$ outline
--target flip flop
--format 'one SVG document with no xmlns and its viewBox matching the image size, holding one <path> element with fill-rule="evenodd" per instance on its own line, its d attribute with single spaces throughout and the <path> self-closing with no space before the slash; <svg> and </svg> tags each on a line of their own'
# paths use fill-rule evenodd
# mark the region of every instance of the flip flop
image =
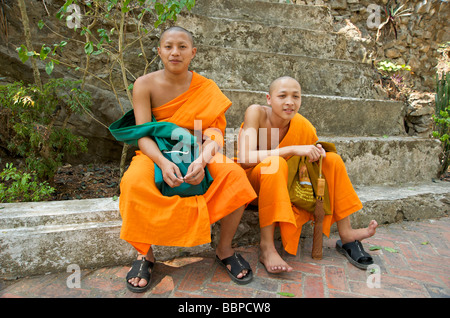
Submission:
<svg viewBox="0 0 450 318">
<path fill-rule="evenodd" d="M 148 269 L 152 270 L 154 266 L 154 263 L 145 259 L 143 256 L 142 259 L 134 261 L 130 270 L 127 274 L 126 278 L 127 288 L 131 291 L 137 293 L 141 293 L 146 291 L 150 287 L 151 273 Z M 129 279 L 136 278 L 145 279 L 148 283 L 142 287 L 133 285 L 129 283 Z"/>
<path fill-rule="evenodd" d="M 354 242 L 350 242 L 343 245 L 340 239 L 336 243 L 336 248 L 338 252 L 345 256 L 349 260 L 351 264 L 361 269 L 367 269 L 369 265 L 373 264 L 373 260 L 371 256 L 364 250 L 362 245 L 360 241 L 355 240 Z"/>
<path fill-rule="evenodd" d="M 250 283 L 253 278 L 253 274 L 251 268 L 249 264 L 240 254 L 235 253 L 229 257 L 221 260 L 216 254 L 216 261 L 222 266 L 226 269 L 228 274 L 233 281 L 241 285 Z M 248 270 L 247 274 L 243 278 L 239 278 L 236 276 L 244 270 Z M 231 269 L 232 270 L 228 269 L 227 265 L 230 265 Z"/>
</svg>

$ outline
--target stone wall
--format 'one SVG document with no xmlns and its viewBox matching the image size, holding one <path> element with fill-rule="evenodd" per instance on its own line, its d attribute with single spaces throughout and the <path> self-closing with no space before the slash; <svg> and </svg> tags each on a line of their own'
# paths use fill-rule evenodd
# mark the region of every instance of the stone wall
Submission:
<svg viewBox="0 0 450 318">
<path fill-rule="evenodd" d="M 379 41 L 375 41 L 377 29 L 368 27 L 367 21 L 370 15 L 369 5 L 379 5 L 382 9 L 388 0 L 289 0 L 298 4 L 327 6 L 334 18 L 334 31 L 355 39 L 355 50 L 361 50 L 361 43 L 366 49 L 354 55 L 368 63 L 389 59 L 397 63 L 410 65 L 413 72 L 410 77 L 410 84 L 412 89 L 425 94 L 410 98 L 409 112 L 406 116 L 405 121 L 411 135 L 427 136 L 431 135 L 431 115 L 434 105 L 430 104 L 432 100 L 427 94 L 434 92 L 435 82 L 435 70 L 438 54 L 437 49 L 439 44 L 450 40 L 450 3 L 445 0 L 403 0 L 405 7 L 413 9 L 413 15 L 398 20 L 398 34 L 397 38 L 392 34 L 383 34 Z M 14 0 L 2 0 L 0 6 L 0 84 L 21 80 L 27 83 L 33 81 L 30 63 L 22 64 L 18 58 L 15 48 L 25 43 L 19 9 Z M 108 131 L 89 117 L 81 118 L 74 116 L 69 123 L 74 129 L 93 140 L 90 144 L 89 160 L 103 161 L 109 158 L 118 158 L 121 148 L 111 137 Z M 55 28 L 61 23 L 52 18 L 65 1 L 61 0 L 48 0 L 44 2 L 36 0 L 26 1 L 32 31 L 33 43 L 36 50 L 45 42 L 49 44 L 61 40 L 60 36 L 45 28 L 39 31 L 35 26 L 42 17 Z M 122 112 L 113 93 L 100 82 L 92 79 L 88 81 L 95 100 L 94 115 L 101 121 L 109 125 Z M 129 70 L 136 76 L 142 75 L 143 65 L 138 56 L 139 48 L 133 48 L 127 56 Z M 108 61 L 102 57 L 91 61 L 91 72 L 107 80 L 109 74 L 104 72 Z M 83 64 L 83 60 L 79 57 L 84 55 L 82 46 L 66 47 L 63 54 L 75 63 Z M 147 57 L 151 60 L 155 55 L 157 36 L 153 35 L 146 38 Z M 53 76 L 63 77 L 81 78 L 81 74 L 74 71 L 68 71 L 61 67 L 56 67 Z M 131 105 L 123 91 L 121 91 L 121 101 L 125 108 L 129 109 Z M 43 80 L 47 80 L 43 63 L 39 63 Z M 155 62 L 151 68 L 160 67 Z M 277 3 L 279 0 L 264 0 Z M 427 96 L 419 101 L 418 96 Z M 58 32 L 72 32 L 67 29 Z M 385 19 L 382 13 L 380 22 Z"/>
<path fill-rule="evenodd" d="M 335 23 L 334 28 L 336 32 L 344 32 L 350 36 L 360 37 L 365 45 L 367 54 L 366 58 L 376 65 L 380 61 L 387 59 L 397 64 L 405 64 L 410 66 L 412 72 L 404 77 L 406 90 L 405 102 L 406 102 L 405 126 L 409 135 L 423 137 L 431 137 L 433 129 L 433 116 L 435 108 L 434 97 L 437 68 L 440 54 L 437 50 L 441 44 L 450 41 L 450 3 L 446 0 L 402 0 L 389 2 L 394 7 L 405 5 L 401 8 L 409 10 L 410 15 L 395 19 L 397 36 L 392 28 L 383 27 L 377 40 L 377 23 L 386 21 L 385 9 L 388 4 L 388 0 L 296 0 L 296 4 L 307 4 L 324 5 L 329 7 Z M 378 22 L 376 18 L 377 13 L 381 13 Z M 380 11 L 376 11 L 379 7 Z"/>
<path fill-rule="evenodd" d="M 437 50 L 440 44 L 450 41 L 450 3 L 446 0 L 407 0 L 389 1 L 405 7 L 401 9 L 410 9 L 411 15 L 396 19 L 397 39 L 393 32 L 381 35 L 378 41 L 376 41 L 377 27 L 371 25 L 376 24 L 370 5 L 379 5 L 381 10 L 380 22 L 384 22 L 386 18 L 384 10 L 389 0 L 289 0 L 298 4 L 305 4 L 324 5 L 330 8 L 335 24 L 335 32 L 347 32 L 352 31 L 353 35 L 357 34 L 366 41 L 370 59 L 377 61 L 388 59 L 398 64 L 406 64 L 411 66 L 413 73 L 410 80 L 413 89 L 424 91 L 434 91 L 437 60 L 439 54 Z"/>
<path fill-rule="evenodd" d="M 110 133 L 101 123 L 108 125 L 121 116 L 123 112 L 111 87 L 106 84 L 110 79 L 109 68 L 111 63 L 107 55 L 90 56 L 89 72 L 86 77 L 86 88 L 91 94 L 94 104 L 91 109 L 96 120 L 87 115 L 80 115 L 74 114 L 69 118 L 68 127 L 90 140 L 88 153 L 70 159 L 74 162 L 98 162 L 119 161 L 122 148 L 120 144 L 113 139 Z M 58 20 L 55 15 L 65 2 L 64 0 L 27 0 L 26 3 L 30 26 L 33 49 L 38 52 L 43 44 L 50 47 L 69 37 L 73 37 L 62 51 L 57 52 L 57 58 L 66 63 L 55 66 L 51 77 L 81 80 L 85 74 L 72 66 L 78 66 L 81 70 L 86 64 L 86 57 L 83 44 L 86 38 L 67 26 L 64 20 Z M 20 60 L 15 49 L 26 43 L 21 18 L 21 14 L 16 0 L 2 0 L 0 4 L 0 85 L 21 81 L 26 84 L 34 82 L 30 59 L 24 64 Z M 129 83 L 133 81 L 135 77 L 142 75 L 145 65 L 144 59 L 139 56 L 140 50 L 138 41 L 127 49 L 125 57 Z M 131 108 L 131 104 L 125 92 L 121 74 L 116 62 L 111 77 L 122 106 L 125 111 Z M 154 57 L 158 40 L 152 33 L 146 37 L 146 53 L 150 61 Z M 136 19 L 128 18 L 129 29 L 126 30 L 128 43 L 132 41 L 131 37 L 136 29 Z M 45 71 L 45 65 L 43 61 L 37 60 L 41 78 L 44 83 L 50 78 Z M 38 22 L 41 18 L 49 27 L 37 28 Z M 102 26 L 102 21 L 97 21 L 94 31 Z M 148 71 L 156 69 L 159 65 L 153 64 Z M 65 65 L 72 65 L 71 69 Z"/>
</svg>

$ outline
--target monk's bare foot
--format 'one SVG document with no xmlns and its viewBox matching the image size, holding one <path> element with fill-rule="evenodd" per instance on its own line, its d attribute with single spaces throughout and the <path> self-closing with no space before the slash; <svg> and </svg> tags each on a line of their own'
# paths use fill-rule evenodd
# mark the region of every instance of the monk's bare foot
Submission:
<svg viewBox="0 0 450 318">
<path fill-rule="evenodd" d="M 132 278 L 127 281 L 132 285 L 136 287 L 143 287 L 147 285 L 147 280 L 136 277 Z M 155 260 L 154 258 L 152 259 L 151 259 L 147 256 L 146 256 L 139 254 L 137 258 L 139 260 L 141 260 L 143 256 L 144 257 L 148 260 L 152 262 L 156 261 Z M 131 271 L 131 268 L 130 269 Z"/>
<path fill-rule="evenodd" d="M 378 223 L 374 220 L 372 220 L 369 224 L 369 226 L 367 228 L 367 234 L 368 236 L 364 238 L 372 237 L 371 236 L 375 235 L 377 226 L 378 226 Z"/>
<path fill-rule="evenodd" d="M 275 273 L 288 272 L 292 271 L 293 268 L 290 266 L 285 262 L 274 248 L 261 248 L 260 261 L 265 267 L 268 272 L 271 273 Z"/>
<path fill-rule="evenodd" d="M 361 241 L 364 239 L 371 237 L 376 234 L 376 228 L 378 227 L 378 223 L 374 220 L 371 220 L 367 228 L 357 229 L 352 229 L 346 233 L 341 234 L 341 240 L 343 244 L 350 242 L 352 242 L 356 240 Z"/>
<path fill-rule="evenodd" d="M 222 260 L 223 260 L 233 255 L 234 254 L 234 250 L 230 247 L 231 248 L 224 248 L 218 247 L 216 250 L 216 254 L 219 259 Z M 236 276 L 239 280 L 240 279 L 246 276 L 248 272 L 246 269 L 244 269 Z M 228 270 L 230 271 L 231 269 L 231 265 L 227 265 Z"/>
</svg>

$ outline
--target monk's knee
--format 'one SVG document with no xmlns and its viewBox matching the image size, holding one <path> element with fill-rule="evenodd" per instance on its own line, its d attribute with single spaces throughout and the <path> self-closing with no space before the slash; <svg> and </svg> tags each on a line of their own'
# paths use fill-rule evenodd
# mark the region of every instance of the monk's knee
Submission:
<svg viewBox="0 0 450 318">
<path fill-rule="evenodd" d="M 136 160 L 132 161 L 128 169 L 124 173 L 121 179 L 120 186 L 121 193 L 127 191 L 131 193 L 137 190 L 147 187 L 154 181 L 155 175 L 154 166 L 153 162 L 146 160 L 139 160 L 142 158 L 137 158 Z"/>
<path fill-rule="evenodd" d="M 285 175 L 287 176 L 288 167 L 287 162 L 283 157 L 277 156 L 270 156 L 262 161 L 261 164 L 261 175 L 271 176 L 269 175 L 275 176 L 279 175 L 283 176 Z"/>
<path fill-rule="evenodd" d="M 239 166 L 233 163 L 230 164 L 231 169 L 227 172 L 228 176 L 238 180 L 247 180 L 247 176 L 245 170 L 243 169 Z M 226 171 L 224 168 L 223 171 Z"/>
<path fill-rule="evenodd" d="M 332 152 L 328 152 L 325 157 L 323 163 L 324 165 L 328 165 L 338 167 L 345 167 L 345 164 L 342 158 L 339 154 Z"/>
</svg>

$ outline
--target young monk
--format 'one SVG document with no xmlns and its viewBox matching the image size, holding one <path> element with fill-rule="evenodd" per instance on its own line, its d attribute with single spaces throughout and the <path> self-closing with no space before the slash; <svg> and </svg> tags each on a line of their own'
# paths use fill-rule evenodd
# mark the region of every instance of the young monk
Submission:
<svg viewBox="0 0 450 318">
<path fill-rule="evenodd" d="M 326 153 L 320 144 L 316 144 L 318 140 L 315 129 L 307 119 L 297 113 L 301 105 L 301 88 L 299 83 L 291 77 L 282 77 L 275 80 L 270 86 L 266 102 L 271 106 L 252 105 L 246 110 L 245 117 L 239 139 L 239 160 L 255 190 L 259 195 L 258 204 L 261 232 L 260 250 L 261 248 L 260 261 L 270 273 L 288 272 L 293 269 L 280 256 L 274 246 L 274 226 L 279 225 L 284 249 L 291 254 L 296 254 L 303 224 L 313 219 L 312 213 L 301 210 L 291 204 L 287 186 L 288 172 L 287 159 L 292 156 L 306 156 L 311 163 L 324 157 L 322 170 L 328 186 L 332 215 L 325 215 L 323 229 L 324 234 L 329 235 L 331 225 L 336 221 L 341 239 L 337 243 L 338 250 L 348 256 L 352 263 L 358 267 L 365 268 L 373 262 L 370 256 L 362 250 L 361 240 L 375 234 L 377 223 L 373 219 L 366 229 L 352 229 L 349 219 L 349 215 L 361 209 L 362 205 L 353 188 L 348 176 L 343 162 L 339 155 L 330 152 Z"/>
<path fill-rule="evenodd" d="M 203 138 L 201 151 L 197 159 L 190 164 L 186 175 L 182 175 L 177 165 L 164 157 L 153 139 L 149 137 L 143 137 L 138 140 L 139 149 L 121 180 L 121 193 L 119 207 L 123 222 L 120 237 L 130 243 L 139 253 L 138 258 L 133 264 L 127 276 L 127 287 L 134 292 L 144 292 L 150 285 L 151 272 L 155 259 L 151 245 L 180 246 L 193 246 L 211 242 L 210 225 L 219 220 L 221 224 L 220 240 L 216 249 L 217 261 L 226 268 L 231 278 L 239 284 L 249 283 L 252 278 L 252 272 L 248 263 L 232 249 L 231 243 L 246 205 L 257 197 L 242 168 L 218 152 L 223 143 L 223 135 L 226 125 L 225 112 L 232 104 L 214 82 L 188 69 L 191 61 L 196 54 L 191 33 L 180 27 L 172 27 L 162 33 L 158 53 L 165 68 L 138 78 L 134 84 L 133 93 L 133 106 L 136 125 L 152 122 L 152 113 L 157 121 L 168 121 L 194 132 L 194 120 L 201 120 L 201 127 Z M 163 196 L 156 186 L 154 179 L 154 163 L 161 169 L 164 181 L 171 187 L 176 187 L 183 183 L 197 184 L 204 178 L 206 166 L 214 181 L 205 194 L 187 197 L 173 196 Z"/>
</svg>

